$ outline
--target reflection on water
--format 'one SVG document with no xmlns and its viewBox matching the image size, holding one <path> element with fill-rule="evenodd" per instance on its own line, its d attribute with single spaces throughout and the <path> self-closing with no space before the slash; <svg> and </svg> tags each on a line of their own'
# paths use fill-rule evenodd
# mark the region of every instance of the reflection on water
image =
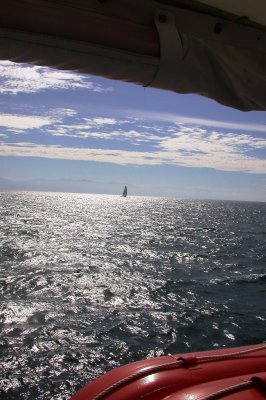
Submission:
<svg viewBox="0 0 266 400">
<path fill-rule="evenodd" d="M 1 301 L 2 352 L 4 363 L 4 376 L 1 395 L 3 399 L 67 399 L 71 393 L 91 379 L 115 366 L 140 359 L 164 354 L 255 343 L 265 340 L 265 328 L 266 204 L 205 201 L 183 201 L 153 198 L 71 194 L 27 193 L 11 193 L 0 193 L 0 241 Z"/>
</svg>

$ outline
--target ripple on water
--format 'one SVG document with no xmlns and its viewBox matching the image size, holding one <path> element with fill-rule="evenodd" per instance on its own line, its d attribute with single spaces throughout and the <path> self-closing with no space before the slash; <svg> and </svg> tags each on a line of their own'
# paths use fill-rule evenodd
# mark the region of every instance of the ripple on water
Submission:
<svg viewBox="0 0 266 400">
<path fill-rule="evenodd" d="M 1 395 L 3 399 L 65 399 L 83 384 L 113 367 L 132 361 L 165 354 L 255 343 L 265 340 L 265 269 L 266 239 L 261 226 L 265 225 L 266 205 L 253 203 L 191 201 L 151 198 L 122 198 L 113 196 L 36 193 L 0 193 L 0 225 L 1 317 L 2 338 L 1 342 L 4 376 Z"/>
</svg>

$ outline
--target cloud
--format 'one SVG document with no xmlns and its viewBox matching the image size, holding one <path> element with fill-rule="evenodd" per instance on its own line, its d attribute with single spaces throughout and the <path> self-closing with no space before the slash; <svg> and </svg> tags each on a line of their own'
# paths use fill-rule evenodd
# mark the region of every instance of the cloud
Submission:
<svg viewBox="0 0 266 400">
<path fill-rule="evenodd" d="M 121 150 L 99 149 L 89 149 L 79 148 L 63 147 L 59 145 L 39 145 L 32 143 L 27 143 L 22 142 L 18 143 L 0 143 L 0 156 L 12 156 L 33 157 L 37 157 L 54 159 L 77 160 L 92 161 L 112 163 L 123 165 L 156 165 L 161 164 L 160 160 L 156 158 L 156 156 L 152 155 L 148 152 L 137 152 Z"/>
<path fill-rule="evenodd" d="M 232 130 L 241 130 L 253 132 L 261 132 L 266 133 L 266 124 L 247 123 L 243 123 L 228 121 L 222 121 L 209 119 L 178 115 L 178 114 L 165 113 L 161 113 L 149 111 L 135 110 L 127 110 L 127 112 L 141 119 L 148 120 L 156 122 L 164 122 L 178 124 L 185 124 L 190 126 L 199 125 L 197 126 L 222 128 Z"/>
<path fill-rule="evenodd" d="M 209 131 L 199 128 L 189 129 L 189 134 L 186 127 L 182 127 L 170 138 L 162 139 L 158 147 L 162 150 L 159 156 L 167 159 L 169 163 L 192 167 L 210 168 L 218 170 L 229 171 L 238 171 L 250 173 L 266 173 L 266 160 L 261 159 L 251 154 L 257 149 L 266 149 L 266 140 L 260 138 L 256 138 L 247 134 L 235 134 L 231 133 L 225 134 L 221 132 L 213 131 Z"/>
<path fill-rule="evenodd" d="M 140 132 L 133 129 L 129 130 L 122 130 L 124 129 L 106 131 L 102 130 L 96 131 L 92 131 L 90 126 L 84 125 L 63 125 L 58 127 L 55 129 L 49 129 L 48 132 L 53 136 L 57 136 L 72 137 L 82 139 L 92 138 L 100 140 L 109 140 L 130 141 L 132 145 L 137 143 L 135 142 L 144 142 L 161 141 L 162 137 L 154 135 L 144 132 Z"/>
<path fill-rule="evenodd" d="M 52 124 L 54 121 L 52 118 L 41 116 L 15 115 L 17 114 L 0 114 L 0 125 L 8 130 L 12 131 L 21 132 L 28 129 L 39 128 L 43 127 L 43 126 Z"/>
<path fill-rule="evenodd" d="M 233 153 L 244 153 L 256 149 L 264 149 L 266 142 L 264 138 L 255 137 L 249 134 L 236 132 L 229 132 L 225 133 L 221 131 L 197 126 L 180 124 L 174 125 L 153 121 L 142 126 L 141 120 L 121 120 L 113 118 L 104 118 L 99 117 L 91 119 L 85 118 L 78 123 L 66 124 L 58 125 L 54 128 L 48 130 L 51 135 L 56 136 L 66 136 L 81 139 L 93 138 L 99 140 L 129 141 L 131 145 L 137 145 L 141 142 L 148 145 L 154 151 L 159 149 L 167 152 L 176 151 L 181 151 L 188 156 L 188 153 Z"/>
<path fill-rule="evenodd" d="M 215 133 L 215 141 L 211 134 L 206 131 L 200 132 L 195 131 L 195 135 L 188 137 L 182 132 L 177 133 L 175 137 L 162 141 L 157 151 L 136 151 L 86 148 L 72 147 L 64 147 L 60 145 L 40 145 L 22 142 L 18 143 L 2 143 L 0 146 L 0 155 L 13 156 L 36 157 L 73 160 L 80 160 L 111 163 L 122 165 L 161 165 L 166 164 L 199 168 L 210 168 L 225 171 L 234 171 L 261 174 L 265 174 L 266 168 L 266 161 L 257 157 L 249 155 L 250 150 L 256 147 L 256 140 L 248 135 L 243 135 L 240 142 L 240 149 L 235 142 L 235 138 L 231 135 L 224 144 L 223 142 L 224 136 L 220 133 L 220 141 L 217 142 L 217 133 Z M 266 149 L 266 141 L 264 141 L 264 146 Z"/>
<path fill-rule="evenodd" d="M 93 138 L 99 140 L 106 140 L 127 141 L 133 145 L 140 144 L 137 142 L 148 142 L 150 143 L 159 141 L 163 138 L 157 134 L 161 129 L 156 126 L 147 126 L 147 130 L 140 125 L 136 125 L 135 120 L 130 120 L 105 117 L 83 118 L 78 117 L 67 123 L 56 123 L 53 127 L 49 127 L 46 132 L 53 136 L 64 137 L 69 137 L 81 139 Z"/>
<path fill-rule="evenodd" d="M 59 90 L 60 89 L 64 90 L 69 89 L 85 89 L 97 92 L 113 91 L 113 87 L 105 87 L 102 85 L 92 81 L 89 77 L 76 73 L 55 70 L 47 67 L 34 66 L 25 64 L 19 64 L 8 61 L 0 61 L 0 93 L 5 94 L 10 94 L 15 95 L 19 93 L 33 93 L 49 89 Z"/>
<path fill-rule="evenodd" d="M 50 145 L 41 144 L 37 145 L 33 136 L 26 136 L 34 143 L 5 143 L 9 140 L 3 135 L 0 155 L 53 158 L 75 160 L 82 160 L 112 163 L 123 165 L 160 165 L 164 164 L 200 168 L 208 168 L 225 171 L 235 171 L 262 174 L 266 172 L 266 160 L 260 158 L 266 148 L 266 140 L 258 135 L 254 136 L 248 133 L 230 131 L 226 133 L 218 128 L 214 129 L 188 124 L 175 124 L 163 121 L 152 121 L 146 120 L 144 124 L 141 119 L 122 119 L 98 116 L 91 118 L 81 116 L 74 110 L 70 108 L 62 108 L 47 112 L 47 116 L 33 116 L 5 114 L 0 115 L 0 125 L 7 129 L 1 135 L 11 132 L 16 133 L 22 133 L 34 128 L 43 134 L 38 136 L 38 141 L 49 136 Z M 71 146 L 65 147 L 64 137 L 73 138 Z M 112 149 L 108 149 L 107 141 L 111 144 Z"/>
<path fill-rule="evenodd" d="M 113 118 L 99 117 L 95 117 L 97 118 L 84 118 L 85 123 L 89 125 L 90 126 L 98 126 L 109 125 L 113 125 L 118 123 L 117 119 Z"/>
<path fill-rule="evenodd" d="M 6 129 L 8 134 L 10 132 L 20 134 L 25 132 L 30 129 L 40 129 L 50 125 L 60 128 L 61 127 L 60 123 L 67 117 L 73 117 L 78 113 L 74 110 L 69 108 L 58 108 L 49 111 L 46 115 L 31 115 L 0 113 L 0 126 Z"/>
<path fill-rule="evenodd" d="M 54 115 L 58 120 L 58 118 L 71 117 L 75 116 L 77 113 L 77 111 L 73 109 L 69 108 L 56 108 L 49 112 L 49 115 Z"/>
<path fill-rule="evenodd" d="M 167 138 L 162 138 L 160 145 L 161 148 L 168 151 L 180 151 L 205 153 L 205 154 L 210 153 L 217 156 L 217 153 L 225 155 L 225 154 L 238 153 L 245 153 L 251 149 L 266 148 L 266 139 L 258 138 L 245 134 L 236 134 L 230 133 L 226 134 L 215 131 L 209 131 L 197 128 L 196 128 L 188 133 L 186 128 L 181 127 L 174 135 L 173 137 Z"/>
</svg>

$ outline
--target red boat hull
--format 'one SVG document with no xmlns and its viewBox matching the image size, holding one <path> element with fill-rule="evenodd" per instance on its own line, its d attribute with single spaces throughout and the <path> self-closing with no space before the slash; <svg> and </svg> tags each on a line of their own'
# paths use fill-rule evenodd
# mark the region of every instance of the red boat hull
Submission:
<svg viewBox="0 0 266 400">
<path fill-rule="evenodd" d="M 222 399 L 239 400 L 257 400 L 266 399 L 266 344 L 235 348 L 166 356 L 135 362 L 110 371 L 84 387 L 72 396 L 71 400 L 194 400 Z"/>
</svg>

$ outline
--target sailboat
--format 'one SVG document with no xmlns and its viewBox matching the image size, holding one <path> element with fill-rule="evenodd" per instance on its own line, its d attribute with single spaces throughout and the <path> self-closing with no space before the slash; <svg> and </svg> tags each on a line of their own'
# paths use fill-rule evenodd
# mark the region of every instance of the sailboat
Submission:
<svg viewBox="0 0 266 400">
<path fill-rule="evenodd" d="M 121 197 L 127 197 L 127 186 L 125 186 L 124 189 L 123 193 Z"/>
</svg>

